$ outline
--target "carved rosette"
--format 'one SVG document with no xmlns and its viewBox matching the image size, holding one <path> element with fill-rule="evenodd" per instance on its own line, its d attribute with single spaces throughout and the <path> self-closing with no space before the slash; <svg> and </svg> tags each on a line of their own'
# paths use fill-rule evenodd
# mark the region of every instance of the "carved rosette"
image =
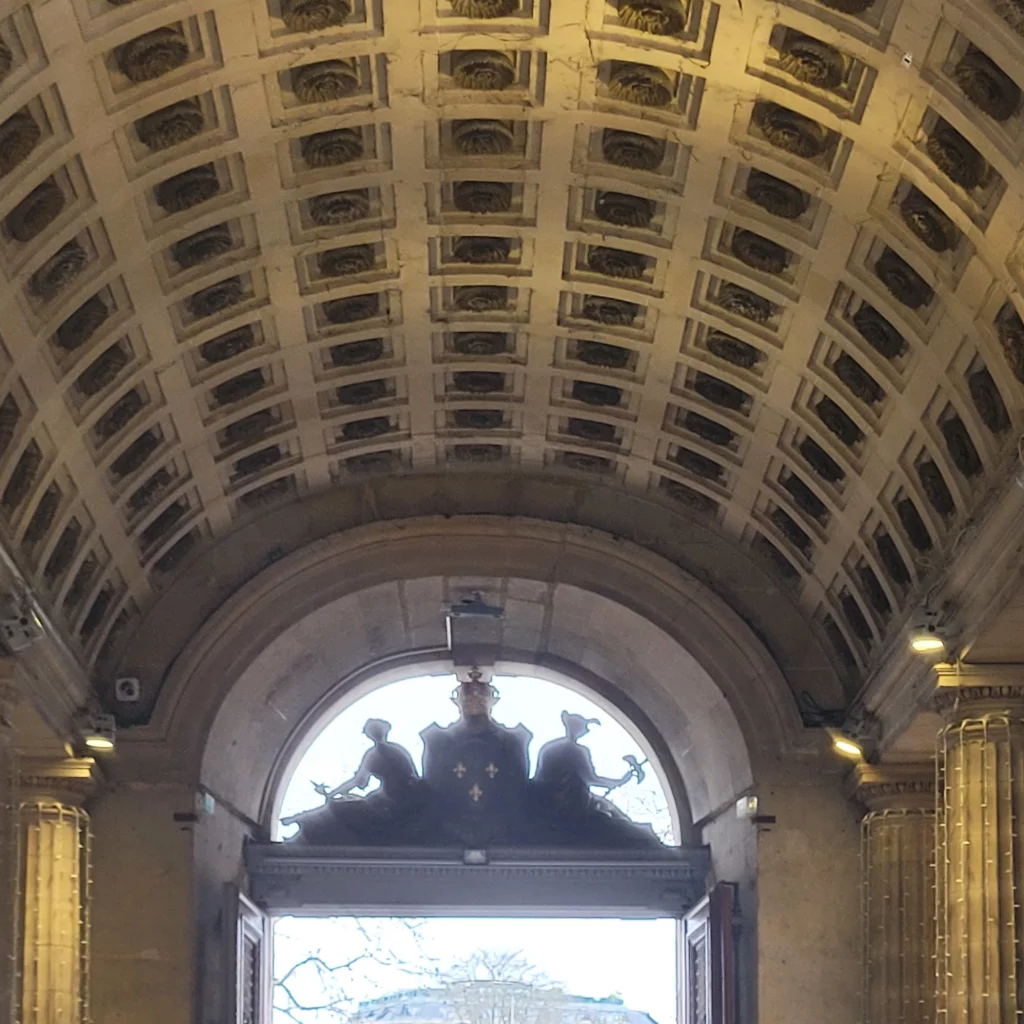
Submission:
<svg viewBox="0 0 1024 1024">
<path fill-rule="evenodd" d="M 608 162 L 615 165 L 643 171 L 654 171 L 661 165 L 665 157 L 666 148 L 664 140 L 632 132 L 616 129 L 606 129 L 602 136 L 602 154 Z"/>
<path fill-rule="evenodd" d="M 1012 303 L 1007 302 L 1002 308 L 996 319 L 996 329 L 1007 364 L 1018 381 L 1024 384 L 1024 324 Z"/>
<path fill-rule="evenodd" d="M 457 261 L 472 264 L 491 264 L 508 262 L 511 253 L 512 245 L 510 238 L 493 236 L 463 236 L 454 240 L 452 248 L 452 258 Z"/>
<path fill-rule="evenodd" d="M 754 105 L 753 122 L 772 146 L 804 159 L 813 159 L 825 153 L 830 143 L 831 134 L 827 128 L 815 121 L 786 107 L 770 102 L 759 102 Z"/>
<path fill-rule="evenodd" d="M 765 273 L 776 275 L 783 273 L 789 265 L 790 253 L 786 248 L 752 231 L 741 229 L 734 232 L 731 242 L 731 250 L 736 257 L 749 266 Z"/>
<path fill-rule="evenodd" d="M 58 217 L 65 207 L 66 201 L 64 193 L 53 179 L 48 179 L 27 195 L 5 218 L 4 227 L 10 236 L 20 242 L 27 242 L 38 236 L 42 231 Z"/>
<path fill-rule="evenodd" d="M 618 0 L 617 9 L 620 23 L 628 28 L 656 35 L 675 35 L 682 31 L 685 24 L 688 7 L 677 0 Z"/>
<path fill-rule="evenodd" d="M 99 296 L 93 296 L 68 317 L 58 328 L 55 335 L 55 340 L 58 346 L 68 352 L 75 350 L 91 338 L 110 315 L 109 309 Z"/>
<path fill-rule="evenodd" d="M 575 357 L 586 364 L 611 369 L 625 369 L 628 365 L 631 353 L 629 349 L 616 345 L 596 341 L 584 340 L 577 343 Z"/>
<path fill-rule="evenodd" d="M 99 393 L 115 381 L 120 373 L 129 364 L 129 355 L 118 343 L 106 350 L 83 371 L 77 379 L 76 386 L 84 396 L 91 397 Z"/>
<path fill-rule="evenodd" d="M 629 251 L 603 246 L 589 248 L 587 256 L 587 266 L 593 272 L 621 279 L 634 280 L 642 279 L 647 268 L 647 259 L 643 255 Z"/>
<path fill-rule="evenodd" d="M 213 164 L 205 164 L 181 173 L 163 181 L 156 187 L 155 198 L 158 205 L 169 213 L 179 213 L 204 203 L 219 193 L 222 187 Z"/>
<path fill-rule="evenodd" d="M 329 351 L 331 362 L 336 367 L 346 367 L 364 364 L 380 360 L 384 354 L 384 342 L 382 338 L 371 338 L 332 346 Z"/>
<path fill-rule="evenodd" d="M 0 126 L 0 177 L 5 176 L 26 159 L 37 145 L 41 137 L 41 130 L 31 115 L 26 111 L 19 111 L 5 121 Z"/>
<path fill-rule="evenodd" d="M 845 473 L 836 461 L 815 441 L 808 436 L 802 439 L 798 447 L 801 454 L 815 474 L 830 483 L 840 483 L 845 477 Z"/>
<path fill-rule="evenodd" d="M 695 377 L 693 386 L 694 391 L 703 398 L 715 405 L 737 412 L 742 411 L 749 405 L 750 396 L 739 388 L 717 377 L 699 371 Z"/>
<path fill-rule="evenodd" d="M 509 300 L 508 288 L 501 286 L 458 286 L 453 289 L 452 298 L 453 304 L 457 309 L 473 313 L 480 313 L 501 311 L 507 308 Z"/>
<path fill-rule="evenodd" d="M 488 181 L 464 180 L 455 183 L 453 187 L 453 201 L 456 209 L 466 212 L 486 214 L 508 212 L 512 205 L 512 186 L 506 182 Z"/>
<path fill-rule="evenodd" d="M 959 234 L 951 219 L 931 200 L 916 188 L 912 188 L 900 203 L 900 212 L 904 221 L 913 233 L 931 249 L 937 252 L 946 252 L 956 247 Z"/>
<path fill-rule="evenodd" d="M 983 467 L 980 457 L 967 428 L 959 416 L 954 415 L 940 422 L 940 430 L 953 463 L 964 476 L 970 477 L 979 475 L 982 471 Z"/>
<path fill-rule="evenodd" d="M 319 272 L 326 277 L 342 277 L 365 273 L 373 269 L 376 261 L 373 245 L 363 244 L 327 250 L 317 254 L 316 262 Z"/>
<path fill-rule="evenodd" d="M 931 302 L 934 297 L 934 291 L 911 266 L 892 250 L 887 248 L 875 264 L 875 273 L 896 300 L 911 309 L 917 310 Z"/>
<path fill-rule="evenodd" d="M 620 63 L 612 70 L 608 84 L 609 92 L 614 99 L 640 106 L 658 108 L 667 106 L 672 99 L 674 91 L 672 81 L 663 70 L 646 64 L 630 63 Z"/>
<path fill-rule="evenodd" d="M 969 100 L 981 111 L 997 121 L 1005 122 L 1017 112 L 1021 99 L 1021 91 L 1014 81 L 985 54 L 973 46 L 969 46 L 966 52 L 953 70 L 952 76 Z"/>
<path fill-rule="evenodd" d="M 460 17 L 479 19 L 491 19 L 510 16 L 515 13 L 519 5 L 519 0 L 451 0 L 453 12 Z"/>
<path fill-rule="evenodd" d="M 835 402 L 831 398 L 824 396 L 814 406 L 815 411 L 826 428 L 848 447 L 853 447 L 863 440 L 864 434 L 849 415 Z"/>
<path fill-rule="evenodd" d="M 722 285 L 719 290 L 717 297 L 718 304 L 728 312 L 760 324 L 768 323 L 775 314 L 776 310 L 774 304 L 767 299 L 754 293 L 743 287 L 730 282 Z"/>
<path fill-rule="evenodd" d="M 779 64 L 783 70 L 798 80 L 823 89 L 832 90 L 841 84 L 846 73 L 847 59 L 840 51 L 816 39 L 790 29 L 786 33 L 781 49 Z"/>
<path fill-rule="evenodd" d="M 164 26 L 126 42 L 116 49 L 116 62 L 119 69 L 131 82 L 138 84 L 157 79 L 182 66 L 189 57 L 188 42 L 178 26 Z"/>
<path fill-rule="evenodd" d="M 592 295 L 586 295 L 582 303 L 581 316 L 585 319 L 611 326 L 629 326 L 634 322 L 640 311 L 639 306 L 627 301 Z"/>
<path fill-rule="evenodd" d="M 202 358 L 209 363 L 213 364 L 225 361 L 245 352 L 254 347 L 256 340 L 252 325 L 246 325 L 211 339 L 200 346 L 199 352 Z"/>
<path fill-rule="evenodd" d="M 190 98 L 157 110 L 135 122 L 135 126 L 138 137 L 143 144 L 152 151 L 160 151 L 179 144 L 197 136 L 205 126 L 205 118 L 198 99 Z"/>
<path fill-rule="evenodd" d="M 513 129 L 505 122 L 492 119 L 469 119 L 456 121 L 452 128 L 452 142 L 458 152 L 466 156 L 481 156 L 502 155 L 510 152 L 514 142 Z"/>
<path fill-rule="evenodd" d="M 241 278 L 236 276 L 226 279 L 201 290 L 186 298 L 185 305 L 190 314 L 197 318 L 212 316 L 240 303 L 245 295 L 245 288 Z"/>
<path fill-rule="evenodd" d="M 365 218 L 369 215 L 371 207 L 369 191 L 365 189 L 328 193 L 310 198 L 308 207 L 310 219 L 319 226 L 331 226 L 354 222 Z"/>
<path fill-rule="evenodd" d="M 981 154 L 958 132 L 940 117 L 928 138 L 925 145 L 926 151 L 938 168 L 953 182 L 968 191 L 980 186 L 987 176 L 988 166 Z"/>
<path fill-rule="evenodd" d="M 852 322 L 862 336 L 878 353 L 891 360 L 896 358 L 905 350 L 906 342 L 902 335 L 876 310 L 864 302 L 852 317 Z"/>
<path fill-rule="evenodd" d="M 986 368 L 981 368 L 968 375 L 968 388 L 978 414 L 988 429 L 994 433 L 1000 433 L 1009 427 L 1010 422 L 1007 410 L 997 386 Z"/>
<path fill-rule="evenodd" d="M 807 211 L 811 198 L 797 187 L 772 175 L 755 169 L 750 171 L 746 186 L 746 194 L 753 202 L 773 215 L 792 220 L 799 218 Z"/>
<path fill-rule="evenodd" d="M 352 10 L 350 0 L 282 0 L 281 17 L 287 27 L 294 32 L 311 32 L 342 25 L 349 16 Z"/>
<path fill-rule="evenodd" d="M 577 381 L 573 383 L 571 392 L 572 398 L 585 404 L 601 407 L 607 407 L 618 406 L 621 402 L 623 395 L 622 389 L 613 386 L 590 381 Z"/>
<path fill-rule="evenodd" d="M 596 216 L 603 221 L 620 226 L 639 228 L 646 228 L 650 226 L 654 213 L 654 203 L 648 198 L 611 191 L 602 191 L 597 194 L 594 206 Z"/>
<path fill-rule="evenodd" d="M 325 318 L 330 322 L 336 324 L 342 324 L 356 322 L 372 318 L 379 315 L 381 311 L 380 296 L 374 292 L 350 297 L 332 300 L 324 304 L 323 309 Z"/>
<path fill-rule="evenodd" d="M 715 356 L 744 369 L 752 369 L 763 357 L 761 351 L 754 346 L 721 331 L 712 330 L 707 334 L 706 344 L 709 351 Z"/>
<path fill-rule="evenodd" d="M 302 156 L 307 165 L 312 168 L 320 168 L 347 164 L 364 157 L 363 133 L 358 129 L 344 128 L 314 134 L 303 137 L 301 141 L 301 150 Z"/>
<path fill-rule="evenodd" d="M 859 363 L 846 353 L 841 353 L 833 363 L 832 368 L 836 375 L 849 389 L 855 396 L 869 405 L 873 405 L 881 401 L 885 394 L 883 390 L 875 380 Z"/>
<path fill-rule="evenodd" d="M 503 392 L 505 388 L 505 375 L 495 371 L 460 371 L 453 374 L 453 385 L 455 390 L 471 394 L 489 394 Z"/>
<path fill-rule="evenodd" d="M 454 84 L 459 88 L 476 91 L 501 91 L 512 85 L 516 77 L 515 62 L 509 54 L 493 50 L 458 51 L 454 59 L 451 73 Z"/>
<path fill-rule="evenodd" d="M 52 301 L 72 283 L 84 270 L 88 263 L 87 253 L 77 242 L 72 241 L 62 247 L 32 274 L 28 286 L 34 295 L 46 302 Z"/>
<path fill-rule="evenodd" d="M 457 354 L 480 357 L 491 357 L 505 354 L 508 350 L 508 344 L 506 335 L 498 332 L 460 332 L 453 337 L 452 348 Z"/>
<path fill-rule="evenodd" d="M 292 87 L 296 97 L 304 104 L 331 102 L 351 96 L 359 90 L 360 85 L 358 69 L 355 60 L 329 60 L 302 66 L 292 71 Z"/>
<path fill-rule="evenodd" d="M 171 246 L 172 257 L 183 269 L 191 268 L 231 251 L 233 247 L 233 240 L 230 230 L 226 224 L 221 224 L 196 233 L 178 241 Z"/>
</svg>

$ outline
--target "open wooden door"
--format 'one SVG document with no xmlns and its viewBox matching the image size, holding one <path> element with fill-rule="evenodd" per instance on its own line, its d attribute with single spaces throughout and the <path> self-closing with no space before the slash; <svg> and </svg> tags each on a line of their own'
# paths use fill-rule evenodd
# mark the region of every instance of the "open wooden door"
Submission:
<svg viewBox="0 0 1024 1024">
<path fill-rule="evenodd" d="M 735 886 L 728 883 L 720 883 L 684 917 L 681 923 L 681 1024 L 736 1024 L 736 972 L 734 955 L 733 919 L 735 904 Z"/>
<path fill-rule="evenodd" d="M 228 890 L 227 967 L 226 975 L 228 983 L 226 1024 L 272 1024 L 272 998 L 271 930 L 269 916 L 232 885 Z"/>
</svg>

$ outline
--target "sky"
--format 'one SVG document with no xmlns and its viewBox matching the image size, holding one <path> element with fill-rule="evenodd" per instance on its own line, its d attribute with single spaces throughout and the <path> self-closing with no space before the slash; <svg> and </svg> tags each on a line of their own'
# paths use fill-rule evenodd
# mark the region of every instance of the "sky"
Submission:
<svg viewBox="0 0 1024 1024">
<path fill-rule="evenodd" d="M 449 698 L 458 681 L 451 675 L 413 678 L 381 686 L 349 705 L 321 731 L 305 753 L 285 787 L 281 817 L 323 804 L 311 786 L 314 781 L 334 786 L 353 775 L 370 743 L 362 734 L 363 723 L 373 716 L 393 723 L 389 739 L 406 747 L 419 767 L 422 762 L 421 730 L 433 721 L 446 724 L 457 719 L 457 711 Z M 524 677 L 494 677 L 501 696 L 492 717 L 510 727 L 522 722 L 534 734 L 530 747 L 532 772 L 534 756 L 544 742 L 565 735 L 559 714 L 563 710 L 602 720 L 582 740 L 591 750 L 598 773 L 618 777 L 627 769 L 622 755 L 634 754 L 642 761 L 646 755 L 634 728 L 633 735 L 608 712 L 574 690 L 548 681 Z M 611 794 L 611 799 L 634 820 L 650 822 L 665 841 L 674 842 L 672 822 L 665 794 L 656 773 L 649 770 L 643 783 L 631 782 Z M 293 833 L 297 826 L 281 828 L 281 838 Z"/>
<path fill-rule="evenodd" d="M 659 1024 L 676 1024 L 676 924 L 674 920 L 433 918 L 416 923 L 415 937 L 407 919 L 287 918 L 275 922 L 274 953 L 276 980 L 303 958 L 317 954 L 333 967 L 374 948 L 380 955 L 329 976 L 349 1000 L 367 999 L 429 983 L 429 972 L 457 961 L 476 950 L 519 951 L 546 976 L 573 994 L 600 998 L 619 994 L 630 1008 L 649 1012 Z M 364 722 L 373 716 L 392 722 L 390 739 L 406 747 L 419 767 L 422 762 L 421 730 L 433 720 L 446 725 L 458 716 L 449 696 L 458 682 L 452 675 L 415 678 L 384 685 L 353 702 L 325 725 L 302 756 L 284 789 L 281 817 L 323 803 L 311 785 L 319 781 L 334 787 L 353 774 L 370 742 L 361 734 Z M 502 696 L 493 713 L 496 720 L 511 727 L 521 722 L 532 731 L 531 766 L 542 743 L 565 735 L 559 713 L 564 710 L 601 720 L 584 739 L 600 775 L 619 776 L 627 769 L 622 755 L 633 754 L 642 761 L 647 754 L 637 731 L 576 691 L 548 681 L 524 677 L 494 677 Z M 666 796 L 655 771 L 649 770 L 643 783 L 630 782 L 610 796 L 633 820 L 650 822 L 666 842 L 676 842 Z M 324 984 L 309 966 L 291 977 L 292 990 L 307 1006 L 324 1002 Z M 336 1024 L 338 1017 L 303 1013 L 302 1024 Z M 294 1024 L 294 1020 L 275 1010 L 275 1024 Z M 285 837 L 295 829 L 284 827 L 278 835 Z M 275 1004 L 285 997 L 277 990 Z"/>
</svg>

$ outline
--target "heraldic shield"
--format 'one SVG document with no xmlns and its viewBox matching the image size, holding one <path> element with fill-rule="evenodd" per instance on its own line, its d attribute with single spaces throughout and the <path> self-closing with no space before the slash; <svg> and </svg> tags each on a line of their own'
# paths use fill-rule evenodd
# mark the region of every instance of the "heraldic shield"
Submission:
<svg viewBox="0 0 1024 1024">
<path fill-rule="evenodd" d="M 425 781 L 429 784 L 435 804 L 436 820 L 443 823 L 450 839 L 456 843 L 475 847 L 516 841 L 525 824 L 528 793 L 528 746 L 533 734 L 522 725 L 508 728 L 490 719 L 481 719 L 471 723 L 462 720 L 445 727 L 432 724 L 421 733 L 424 745 L 423 765 Z"/>
</svg>

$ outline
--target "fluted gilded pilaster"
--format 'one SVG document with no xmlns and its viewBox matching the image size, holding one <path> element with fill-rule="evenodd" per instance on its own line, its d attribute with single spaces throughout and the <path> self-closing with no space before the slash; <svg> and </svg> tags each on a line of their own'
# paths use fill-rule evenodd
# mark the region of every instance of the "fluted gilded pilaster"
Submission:
<svg viewBox="0 0 1024 1024">
<path fill-rule="evenodd" d="M 1024 666 L 983 666 L 954 675 L 941 673 L 937 705 L 948 721 L 939 738 L 937 826 L 938 1021 L 942 1024 L 1018 1024 L 1024 1012 L 1024 911 L 1024 832 Z"/>
<path fill-rule="evenodd" d="M 22 763 L 20 796 L 22 919 L 19 1024 L 84 1024 L 88 1021 L 89 933 L 89 889 L 91 873 L 89 819 L 81 804 L 93 789 L 93 763 L 90 758 L 41 763 L 26 759 Z"/>
<path fill-rule="evenodd" d="M 854 795 L 868 810 L 862 822 L 862 855 L 864 974 L 864 1024 L 933 1024 L 935 1009 L 935 765 L 859 765 L 854 779 Z"/>
</svg>

